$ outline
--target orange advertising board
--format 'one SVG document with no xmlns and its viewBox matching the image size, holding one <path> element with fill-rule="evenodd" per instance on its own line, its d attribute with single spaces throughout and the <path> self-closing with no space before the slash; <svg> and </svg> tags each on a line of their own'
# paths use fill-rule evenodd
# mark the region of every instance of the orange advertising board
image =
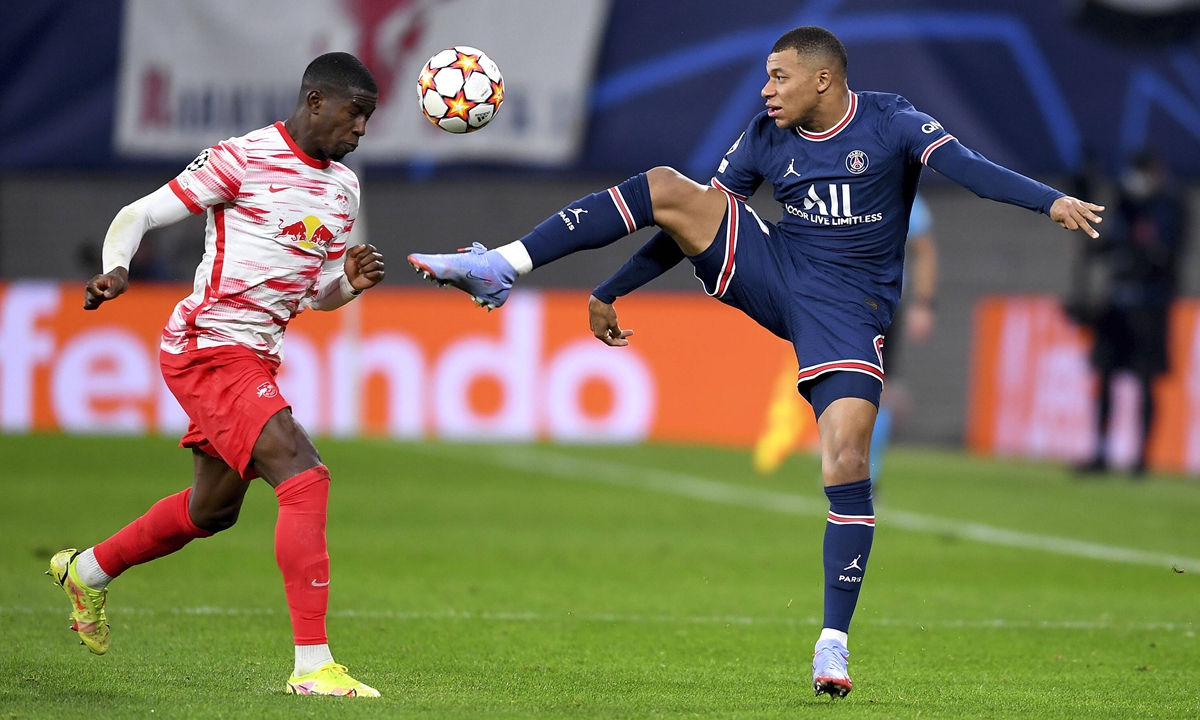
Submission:
<svg viewBox="0 0 1200 720">
<path fill-rule="evenodd" d="M 590 335 L 586 292 L 516 292 L 500 311 L 485 313 L 460 294 L 430 289 L 376 288 L 340 311 L 302 313 L 288 328 L 279 386 L 303 424 L 315 434 L 388 436 L 406 439 L 517 440 L 546 439 L 568 442 L 631 442 L 653 440 L 752 447 L 764 432 L 782 373 L 796 373 L 791 347 L 734 310 L 699 295 L 645 292 L 620 301 L 621 325 L 637 331 L 627 348 L 609 348 Z M 180 433 L 188 421 L 161 380 L 157 360 L 158 336 L 175 303 L 190 291 L 179 285 L 137 285 L 125 296 L 90 313 L 82 310 L 82 284 L 19 282 L 0 286 L 0 429 L 9 432 L 52 430 L 95 433 Z"/>
<path fill-rule="evenodd" d="M 968 446 L 977 452 L 993 455 L 1080 461 L 1091 458 L 1096 448 L 1095 415 L 1096 381 L 1088 362 L 1091 339 L 1064 315 L 1058 298 L 1051 296 L 1000 296 L 984 298 L 976 307 L 968 405 Z M 1178 301 L 1171 310 L 1168 352 L 1171 370 L 1154 384 L 1156 416 L 1149 440 L 1148 464 L 1155 469 L 1200 474 L 1200 301 Z M 1139 401 L 1137 383 L 1131 378 L 1117 378 L 1114 389 L 1114 407 L 1110 422 L 1106 454 L 1117 467 L 1133 464 L 1138 448 Z"/>
</svg>

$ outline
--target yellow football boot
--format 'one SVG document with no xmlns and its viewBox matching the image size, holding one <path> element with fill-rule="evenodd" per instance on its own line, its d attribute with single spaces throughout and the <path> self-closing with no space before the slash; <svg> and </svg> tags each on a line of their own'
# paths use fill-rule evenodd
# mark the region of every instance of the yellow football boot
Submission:
<svg viewBox="0 0 1200 720">
<path fill-rule="evenodd" d="M 299 677 L 291 676 L 286 684 L 286 690 L 289 694 L 346 697 L 380 697 L 380 693 L 375 689 L 352 678 L 347 672 L 347 668 L 339 664 L 330 662 L 313 672 Z"/>
<path fill-rule="evenodd" d="M 110 628 L 106 618 L 105 609 L 107 590 L 96 591 L 87 586 L 80 580 L 76 570 L 76 559 L 79 554 L 78 550 L 71 548 L 56 553 L 50 560 L 50 568 L 47 572 L 66 593 L 72 604 L 72 629 L 78 632 L 82 642 L 93 654 L 102 655 L 110 648 Z"/>
</svg>

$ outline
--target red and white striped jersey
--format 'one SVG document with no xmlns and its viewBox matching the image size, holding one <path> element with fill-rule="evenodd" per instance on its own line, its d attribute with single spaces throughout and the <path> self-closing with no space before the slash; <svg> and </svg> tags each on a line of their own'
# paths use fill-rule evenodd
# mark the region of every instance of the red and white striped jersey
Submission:
<svg viewBox="0 0 1200 720">
<path fill-rule="evenodd" d="M 193 213 L 207 212 L 206 250 L 197 270 L 192 294 L 177 305 L 164 330 L 161 348 L 175 354 L 191 349 L 238 344 L 274 358 L 281 358 L 284 331 L 292 318 L 308 306 L 316 291 L 325 262 L 340 262 L 359 209 L 359 186 L 355 174 L 341 163 L 316 160 L 301 151 L 280 122 L 237 138 L 232 138 L 202 152 L 169 186 Z"/>
</svg>

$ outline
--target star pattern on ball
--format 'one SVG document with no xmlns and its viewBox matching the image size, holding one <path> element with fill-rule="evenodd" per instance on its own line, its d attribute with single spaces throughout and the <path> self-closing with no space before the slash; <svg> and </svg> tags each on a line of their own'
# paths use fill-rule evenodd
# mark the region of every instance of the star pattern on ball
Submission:
<svg viewBox="0 0 1200 720">
<path fill-rule="evenodd" d="M 447 110 L 443 118 L 458 117 L 465 121 L 468 121 L 468 112 L 472 108 L 473 104 L 465 98 L 464 92 L 460 91 L 457 95 L 452 98 L 445 98 Z"/>
<path fill-rule="evenodd" d="M 419 86 L 422 93 L 423 93 L 434 87 L 434 73 L 427 65 L 419 77 Z"/>
<path fill-rule="evenodd" d="M 486 101 L 498 107 L 504 98 L 504 88 L 502 83 L 493 82 L 491 83 L 492 89 L 492 94 L 488 101 Z"/>
<path fill-rule="evenodd" d="M 471 72 L 482 70 L 476 56 L 456 51 L 458 56 L 456 60 L 449 65 L 449 67 L 458 67 L 462 72 L 464 78 L 469 76 Z"/>
</svg>

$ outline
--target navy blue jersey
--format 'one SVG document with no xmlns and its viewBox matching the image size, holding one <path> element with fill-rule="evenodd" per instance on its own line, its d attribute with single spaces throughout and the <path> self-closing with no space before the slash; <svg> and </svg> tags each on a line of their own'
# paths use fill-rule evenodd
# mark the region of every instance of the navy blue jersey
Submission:
<svg viewBox="0 0 1200 720">
<path fill-rule="evenodd" d="M 765 112 L 757 115 L 721 161 L 712 185 L 745 200 L 766 180 L 772 184 L 775 198 L 784 208 L 774 237 L 811 263 L 817 272 L 850 288 L 882 302 L 889 319 L 900 296 L 904 253 L 911 211 L 923 164 L 982 197 L 1048 214 L 1061 192 L 993 163 L 961 144 L 933 118 L 914 109 L 903 97 L 890 93 L 853 92 L 845 117 L 827 132 L 816 134 L 797 129 L 780 129 Z M 652 279 L 685 257 L 668 235 L 660 233 L 608 281 L 596 289 L 596 296 L 609 302 Z"/>
<path fill-rule="evenodd" d="M 822 134 L 781 128 L 764 112 L 755 117 L 721 162 L 711 184 L 744 199 L 750 196 L 764 180 L 771 184 L 784 212 L 778 226 L 782 239 L 802 245 L 802 253 L 827 272 L 840 275 L 853 285 L 870 291 L 893 308 L 899 299 L 909 216 L 923 165 L 937 149 L 955 140 L 935 119 L 919 111 L 900 95 L 872 92 L 852 93 L 845 118 Z"/>
</svg>

